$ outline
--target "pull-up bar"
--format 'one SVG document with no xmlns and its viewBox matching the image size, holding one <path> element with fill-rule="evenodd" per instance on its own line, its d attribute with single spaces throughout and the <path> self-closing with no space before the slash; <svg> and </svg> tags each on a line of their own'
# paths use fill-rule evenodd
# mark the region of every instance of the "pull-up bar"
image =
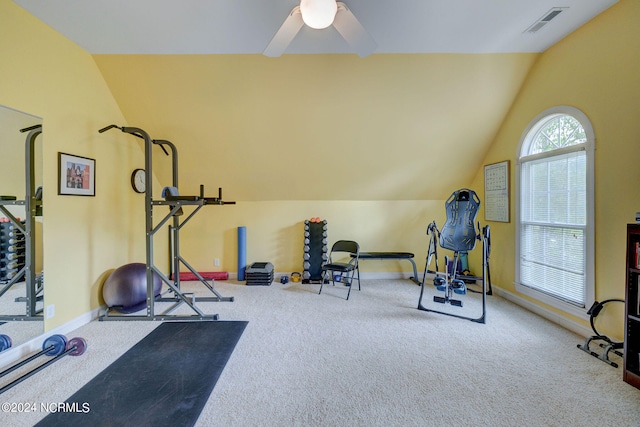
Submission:
<svg viewBox="0 0 640 427">
<path fill-rule="evenodd" d="M 139 128 L 131 127 L 122 127 L 112 124 L 99 130 L 99 134 L 114 128 L 133 135 L 145 141 L 145 178 L 146 250 L 147 314 L 143 316 L 109 316 L 109 311 L 99 319 L 104 320 L 120 319 L 129 320 L 217 320 L 218 315 L 205 315 L 196 305 L 196 301 L 233 301 L 233 297 L 223 297 L 210 285 L 181 257 L 179 247 L 179 231 L 204 205 L 213 204 L 220 205 L 236 203 L 222 200 L 222 189 L 218 188 L 218 197 L 204 197 L 204 185 L 200 186 L 200 196 L 180 196 L 177 191 L 178 175 L 177 149 L 174 144 L 169 141 L 152 139 L 147 132 Z M 170 148 L 172 155 L 172 184 L 176 191 L 163 194 L 164 200 L 152 200 L 152 154 L 151 149 L 154 144 L 159 145 L 168 156 L 165 146 Z M 154 247 L 153 240 L 155 233 L 172 218 L 170 248 L 172 259 L 172 269 L 175 273 L 172 281 L 154 265 Z M 211 298 L 195 297 L 188 297 L 180 290 L 180 281 L 179 266 L 181 262 L 216 296 Z M 156 299 L 154 289 L 154 274 L 158 275 L 169 287 L 176 297 L 171 299 L 165 298 Z M 170 209 L 169 213 L 154 226 L 152 217 L 153 207 L 159 205 L 168 205 Z M 169 315 L 180 304 L 187 304 L 196 314 L 191 316 Z M 160 315 L 155 315 L 155 301 L 176 303 Z M 179 215 L 183 206 L 191 206 L 196 208 L 180 223 Z"/>
</svg>

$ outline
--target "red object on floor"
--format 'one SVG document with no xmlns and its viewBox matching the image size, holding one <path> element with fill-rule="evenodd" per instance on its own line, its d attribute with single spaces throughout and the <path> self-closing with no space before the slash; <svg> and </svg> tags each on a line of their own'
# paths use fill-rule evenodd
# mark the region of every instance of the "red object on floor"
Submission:
<svg viewBox="0 0 640 427">
<path fill-rule="evenodd" d="M 198 272 L 203 278 L 209 280 L 213 279 L 214 280 L 227 280 L 229 276 L 227 272 Z M 199 280 L 194 273 L 188 272 L 180 272 L 180 281 L 192 281 Z M 173 275 L 172 278 L 173 280 Z"/>
</svg>

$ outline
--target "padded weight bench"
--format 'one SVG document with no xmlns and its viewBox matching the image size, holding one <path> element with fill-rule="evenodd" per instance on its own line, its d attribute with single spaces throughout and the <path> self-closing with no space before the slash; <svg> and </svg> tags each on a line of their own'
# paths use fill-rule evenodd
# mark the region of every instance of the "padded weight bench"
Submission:
<svg viewBox="0 0 640 427">
<path fill-rule="evenodd" d="M 411 262 L 413 269 L 413 276 L 409 279 L 418 285 L 422 284 L 417 278 L 417 268 L 415 263 L 413 259 L 414 255 L 413 253 L 403 252 L 360 252 L 359 257 L 360 260 L 407 260 Z"/>
</svg>

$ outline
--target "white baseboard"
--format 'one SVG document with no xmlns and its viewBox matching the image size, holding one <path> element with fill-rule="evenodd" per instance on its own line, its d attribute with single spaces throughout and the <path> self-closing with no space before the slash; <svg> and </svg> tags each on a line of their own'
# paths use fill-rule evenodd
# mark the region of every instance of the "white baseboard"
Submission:
<svg viewBox="0 0 640 427">
<path fill-rule="evenodd" d="M 42 350 L 42 344 L 46 337 L 56 334 L 66 335 L 76 329 L 90 322 L 98 317 L 100 312 L 104 308 L 97 308 L 73 319 L 58 327 L 44 333 L 20 345 L 5 351 L 0 354 L 0 367 L 12 364 L 25 357 L 31 354 Z"/>
<path fill-rule="evenodd" d="M 557 313 L 529 301 L 511 292 L 505 290 L 494 285 L 492 288 L 495 294 L 520 306 L 550 321 L 555 323 L 564 328 L 586 338 L 594 334 L 592 330 L 588 327 L 565 317 Z"/>
</svg>

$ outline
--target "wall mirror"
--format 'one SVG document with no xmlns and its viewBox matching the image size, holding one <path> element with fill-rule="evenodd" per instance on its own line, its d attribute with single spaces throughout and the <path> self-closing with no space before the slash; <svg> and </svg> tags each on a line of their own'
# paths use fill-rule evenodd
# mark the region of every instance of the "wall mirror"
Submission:
<svg viewBox="0 0 640 427">
<path fill-rule="evenodd" d="M 0 351 L 6 351 L 42 334 L 44 329 L 43 319 L 44 277 L 42 270 L 43 261 L 42 240 L 43 233 L 42 178 L 42 119 L 38 117 L 0 105 Z"/>
</svg>

